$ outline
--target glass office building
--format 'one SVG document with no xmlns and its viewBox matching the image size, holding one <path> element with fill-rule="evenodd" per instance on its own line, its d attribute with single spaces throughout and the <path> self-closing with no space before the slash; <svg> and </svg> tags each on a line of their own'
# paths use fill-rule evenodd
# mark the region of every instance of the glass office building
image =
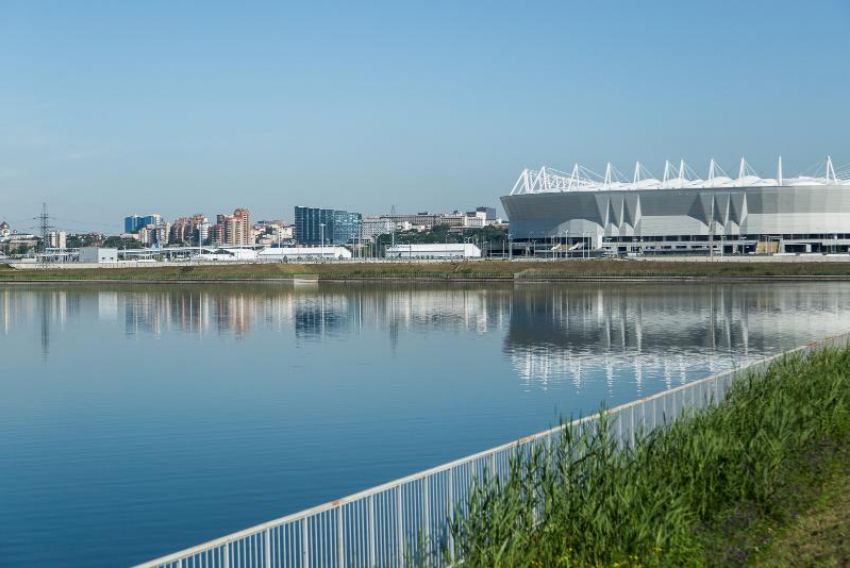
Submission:
<svg viewBox="0 0 850 568">
<path fill-rule="evenodd" d="M 125 217 L 124 222 L 125 233 L 134 234 L 139 232 L 139 230 L 149 225 L 157 225 L 164 221 L 161 215 L 155 214 L 146 216 L 133 215 Z"/>
<path fill-rule="evenodd" d="M 345 245 L 356 241 L 359 237 L 362 220 L 362 214 L 340 210 L 324 209 L 311 207 L 295 206 L 295 238 L 298 243 L 304 245 Z"/>
</svg>

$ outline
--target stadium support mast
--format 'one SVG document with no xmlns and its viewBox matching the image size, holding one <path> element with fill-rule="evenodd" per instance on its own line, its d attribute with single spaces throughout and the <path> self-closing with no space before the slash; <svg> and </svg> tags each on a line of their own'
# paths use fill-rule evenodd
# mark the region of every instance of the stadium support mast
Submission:
<svg viewBox="0 0 850 568">
<path fill-rule="evenodd" d="M 837 183 L 837 179 L 831 158 L 831 156 L 827 156 L 826 165 L 826 180 L 828 184 L 831 176 L 832 177 L 833 183 Z"/>
</svg>

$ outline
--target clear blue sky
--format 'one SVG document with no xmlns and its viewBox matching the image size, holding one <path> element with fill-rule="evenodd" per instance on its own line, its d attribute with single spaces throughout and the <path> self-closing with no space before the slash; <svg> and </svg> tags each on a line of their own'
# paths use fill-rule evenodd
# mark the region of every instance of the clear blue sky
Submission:
<svg viewBox="0 0 850 568">
<path fill-rule="evenodd" d="M 626 172 L 638 158 L 658 175 L 664 159 L 685 159 L 701 173 L 712 155 L 729 168 L 744 153 L 757 169 L 773 169 L 778 153 L 784 156 L 786 175 L 807 168 L 830 152 L 838 164 L 850 162 L 850 4 L 846 0 L 690 2 L 681 1 L 437 2 L 126 2 L 3 0 L 0 4 L 0 217 L 16 222 L 35 216 L 45 200 L 64 228 L 118 229 L 123 214 L 159 212 L 169 217 L 250 207 L 254 218 L 291 218 L 295 203 L 373 212 L 466 209 L 481 204 L 495 205 L 524 167 L 546 165 L 566 169 L 576 160 L 600 171 L 609 159 Z"/>
</svg>

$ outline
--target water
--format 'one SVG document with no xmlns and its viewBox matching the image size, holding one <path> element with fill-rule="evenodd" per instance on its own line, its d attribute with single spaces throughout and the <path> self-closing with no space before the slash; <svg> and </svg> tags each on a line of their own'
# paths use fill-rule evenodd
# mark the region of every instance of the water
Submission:
<svg viewBox="0 0 850 568">
<path fill-rule="evenodd" d="M 602 401 L 614 405 L 850 328 L 850 284 L 757 285 L 417 286 L 337 286 L 247 285 L 0 287 L 0 566 L 119 566 L 140 562 L 547 428 L 563 416 L 594 412 Z"/>
</svg>

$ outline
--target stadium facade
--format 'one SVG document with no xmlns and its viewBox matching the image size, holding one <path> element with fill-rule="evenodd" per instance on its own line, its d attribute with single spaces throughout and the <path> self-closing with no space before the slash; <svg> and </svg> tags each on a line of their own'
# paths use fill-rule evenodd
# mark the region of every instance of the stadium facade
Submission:
<svg viewBox="0 0 850 568">
<path fill-rule="evenodd" d="M 568 173 L 546 168 L 523 171 L 510 194 L 500 198 L 510 221 L 511 240 L 539 254 L 557 251 L 593 250 L 617 253 L 707 253 L 726 254 L 760 252 L 850 252 L 850 168 L 836 170 L 830 158 L 811 175 L 783 179 L 781 157 L 776 178 L 761 178 L 742 158 L 737 177 L 728 176 L 712 159 L 706 180 L 701 178 L 682 161 L 677 165 L 666 162 L 662 179 L 656 179 L 638 162 L 629 181 L 609 163 L 603 176 L 577 165 Z"/>
</svg>

